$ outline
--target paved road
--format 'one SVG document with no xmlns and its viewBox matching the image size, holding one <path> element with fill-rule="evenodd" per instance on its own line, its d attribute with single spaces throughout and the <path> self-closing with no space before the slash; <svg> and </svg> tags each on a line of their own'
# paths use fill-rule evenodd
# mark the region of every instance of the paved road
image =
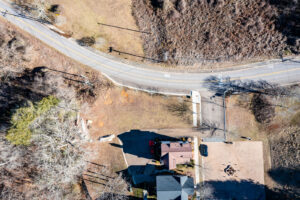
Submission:
<svg viewBox="0 0 300 200">
<path fill-rule="evenodd" d="M 18 15 L 10 6 L 2 0 L 0 0 L 0 11 L 2 12 L 2 16 L 12 23 L 55 49 L 79 62 L 89 66 L 101 72 L 116 83 L 130 87 L 139 88 L 145 90 L 150 90 L 162 92 L 167 92 L 181 94 L 186 94 L 191 90 L 206 90 L 207 79 L 212 76 L 219 77 L 217 78 L 229 77 L 233 80 L 265 80 L 272 83 L 287 84 L 300 81 L 300 59 L 291 60 L 283 63 L 279 62 L 266 64 L 257 64 L 256 67 L 248 69 L 222 72 L 216 73 L 185 73 L 165 72 L 157 70 L 138 67 L 133 64 L 127 64 L 113 59 L 108 55 L 101 53 L 96 53 L 91 50 L 82 47 L 72 40 L 65 38 L 52 31 L 46 26 L 34 20 L 14 15 Z M 3 15 L 3 13 L 7 11 L 10 14 Z"/>
</svg>

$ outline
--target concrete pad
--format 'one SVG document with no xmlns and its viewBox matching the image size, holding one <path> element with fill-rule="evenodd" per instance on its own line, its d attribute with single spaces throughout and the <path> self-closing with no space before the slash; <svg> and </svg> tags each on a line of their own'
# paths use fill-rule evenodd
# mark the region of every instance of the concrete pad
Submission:
<svg viewBox="0 0 300 200">
<path fill-rule="evenodd" d="M 264 174 L 263 155 L 263 151 L 262 142 L 251 142 L 243 141 L 241 142 L 233 142 L 233 144 L 226 144 L 222 142 L 212 142 L 200 143 L 207 145 L 208 149 L 208 156 L 206 157 L 201 156 L 202 164 L 204 175 L 204 181 L 213 180 L 219 180 L 224 181 L 233 179 L 238 181 L 243 180 L 248 180 L 250 179 L 261 184 L 264 184 Z M 227 165 L 231 165 L 237 171 L 234 176 L 228 176 L 224 171 Z"/>
</svg>

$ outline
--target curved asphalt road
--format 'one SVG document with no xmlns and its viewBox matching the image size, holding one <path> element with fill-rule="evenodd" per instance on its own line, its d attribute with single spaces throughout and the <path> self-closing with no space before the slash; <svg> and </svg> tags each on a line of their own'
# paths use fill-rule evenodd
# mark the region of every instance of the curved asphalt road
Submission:
<svg viewBox="0 0 300 200">
<path fill-rule="evenodd" d="M 259 63 L 254 67 L 246 69 L 213 73 L 184 73 L 166 72 L 138 67 L 111 59 L 103 54 L 103 55 L 94 52 L 86 48 L 81 47 L 75 42 L 69 39 L 63 37 L 52 31 L 46 26 L 38 22 L 23 17 L 13 16 L 12 14 L 18 15 L 10 6 L 10 5 L 1 0 L 0 1 L 0 10 L 3 16 L 9 21 L 30 34 L 35 37 L 64 54 L 79 62 L 89 66 L 101 72 L 117 84 L 142 90 L 148 90 L 163 93 L 182 94 L 186 94 L 191 90 L 198 90 L 202 91 L 207 90 L 205 87 L 206 79 L 211 76 L 215 76 L 221 78 L 230 77 L 231 80 L 251 80 L 255 81 L 260 80 L 265 80 L 272 83 L 285 84 L 300 82 L 300 59 L 296 59 L 285 61 L 286 62 L 275 61 L 267 63 Z M 10 14 L 3 14 L 6 12 Z"/>
</svg>

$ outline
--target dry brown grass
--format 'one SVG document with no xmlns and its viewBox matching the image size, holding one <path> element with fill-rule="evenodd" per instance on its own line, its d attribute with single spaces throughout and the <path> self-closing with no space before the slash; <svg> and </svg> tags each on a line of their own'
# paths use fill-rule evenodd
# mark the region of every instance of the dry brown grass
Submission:
<svg viewBox="0 0 300 200">
<path fill-rule="evenodd" d="M 233 133 L 228 135 L 233 139 L 231 140 L 238 140 L 240 135 L 243 135 L 251 137 L 254 139 L 259 138 L 259 125 L 256 121 L 254 116 L 250 110 L 246 107 L 242 107 L 239 105 L 240 97 L 238 96 L 232 96 L 227 102 L 227 120 L 228 130 Z M 239 134 L 234 134 L 237 133 Z"/>
<path fill-rule="evenodd" d="M 140 56 L 144 56 L 141 37 L 142 33 L 123 29 L 121 28 L 125 28 L 139 31 L 134 18 L 133 19 L 131 8 L 131 0 L 116 0 L 112 1 L 108 0 L 88 0 L 84 1 L 76 0 L 77 1 L 69 0 L 50 0 L 38 5 L 43 8 L 44 8 L 47 21 L 50 21 L 61 30 L 65 32 L 63 35 L 68 37 L 72 37 L 77 40 L 79 40 L 84 37 L 93 37 L 95 40 L 95 44 L 91 46 L 101 51 L 108 52 L 109 47 L 112 47 L 116 50 Z M 22 6 L 35 7 L 36 5 L 35 1 L 31 0 L 8 0 Z M 113 52 L 113 55 L 121 57 L 126 59 L 130 59 L 135 61 L 140 60 L 140 58 L 124 54 L 120 54 Z M 59 5 L 57 11 L 53 12 L 49 10 L 52 5 Z M 98 24 L 100 23 L 117 27 L 111 27 Z M 29 14 L 35 16 L 34 10 Z"/>
<path fill-rule="evenodd" d="M 91 108 L 87 115 L 93 122 L 91 129 L 91 137 L 95 140 L 104 135 L 113 134 L 117 135 L 133 129 L 144 129 L 177 128 L 186 128 L 191 126 L 185 117 L 178 117 L 168 110 L 168 105 L 180 101 L 174 97 L 152 96 L 148 94 L 120 88 L 111 88 L 113 89 L 103 90 Z M 102 155 L 100 160 L 97 160 L 102 164 L 114 166 L 119 170 L 124 166 L 124 161 L 120 157 L 122 157 L 120 148 L 105 144 L 101 144 L 102 150 L 100 148 L 99 155 Z M 115 159 L 115 157 L 110 154 L 102 154 L 101 150 L 109 152 L 118 151 L 120 159 Z M 115 143 L 119 144 L 119 141 L 115 139 Z"/>
<path fill-rule="evenodd" d="M 65 22 L 57 26 L 65 32 L 71 32 L 76 40 L 86 36 L 93 36 L 97 39 L 98 38 L 104 39 L 103 45 L 99 45 L 93 46 L 101 50 L 107 52 L 109 47 L 111 46 L 118 50 L 143 56 L 142 42 L 140 37 L 140 33 L 104 26 L 97 24 L 100 23 L 138 30 L 134 19 L 131 13 L 131 0 L 90 0 L 83 1 L 77 0 L 78 1 L 70 0 L 50 0 L 48 4 L 59 4 L 62 10 L 58 18 L 63 18 Z"/>
<path fill-rule="evenodd" d="M 103 165 L 108 166 L 112 172 L 116 172 L 124 170 L 127 168 L 121 148 L 111 145 L 110 143 L 122 145 L 117 137 L 113 141 L 109 142 L 100 143 L 97 139 L 102 136 L 112 134 L 118 135 L 133 129 L 145 129 L 154 128 L 158 129 L 165 128 L 187 128 L 191 126 L 185 116 L 181 117 L 168 110 L 168 105 L 178 103 L 182 100 L 174 97 L 154 96 L 148 94 L 116 87 L 105 90 L 101 90 L 98 98 L 90 108 L 84 115 L 87 119 L 92 120 L 92 124 L 90 128 L 90 135 L 93 141 L 87 145 L 87 149 L 93 151 L 93 156 L 88 160 Z M 96 183 L 86 182 L 89 191 L 92 197 L 98 197 L 100 185 Z"/>
<path fill-rule="evenodd" d="M 89 160 L 102 165 L 108 166 L 112 172 L 116 172 L 124 170 L 127 168 L 121 148 L 109 144 L 111 143 L 122 145 L 117 137 L 110 142 L 100 143 L 97 139 L 102 136 L 112 134 L 118 135 L 133 129 L 145 129 L 154 128 L 158 129 L 165 128 L 184 128 L 191 127 L 191 125 L 185 116 L 181 117 L 168 110 L 168 105 L 181 102 L 182 100 L 175 97 L 153 96 L 148 94 L 115 87 L 104 90 L 101 90 L 98 98 L 85 114 L 86 118 L 92 120 L 92 124 L 90 130 L 90 136 L 94 141 L 89 144 L 87 148 L 93 152 L 93 156 Z M 97 197 L 99 194 L 99 184 L 90 182 L 86 182 L 89 191 L 92 197 Z"/>
</svg>

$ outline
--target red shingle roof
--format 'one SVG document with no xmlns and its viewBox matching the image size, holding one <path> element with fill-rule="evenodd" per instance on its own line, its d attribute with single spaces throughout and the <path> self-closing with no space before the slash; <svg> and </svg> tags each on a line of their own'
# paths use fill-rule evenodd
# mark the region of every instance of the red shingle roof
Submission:
<svg viewBox="0 0 300 200">
<path fill-rule="evenodd" d="M 161 144 L 161 150 L 162 154 L 164 151 L 164 153 L 169 152 L 191 152 L 192 150 L 191 144 L 189 143 L 169 142 L 171 143 L 165 144 Z"/>
</svg>

